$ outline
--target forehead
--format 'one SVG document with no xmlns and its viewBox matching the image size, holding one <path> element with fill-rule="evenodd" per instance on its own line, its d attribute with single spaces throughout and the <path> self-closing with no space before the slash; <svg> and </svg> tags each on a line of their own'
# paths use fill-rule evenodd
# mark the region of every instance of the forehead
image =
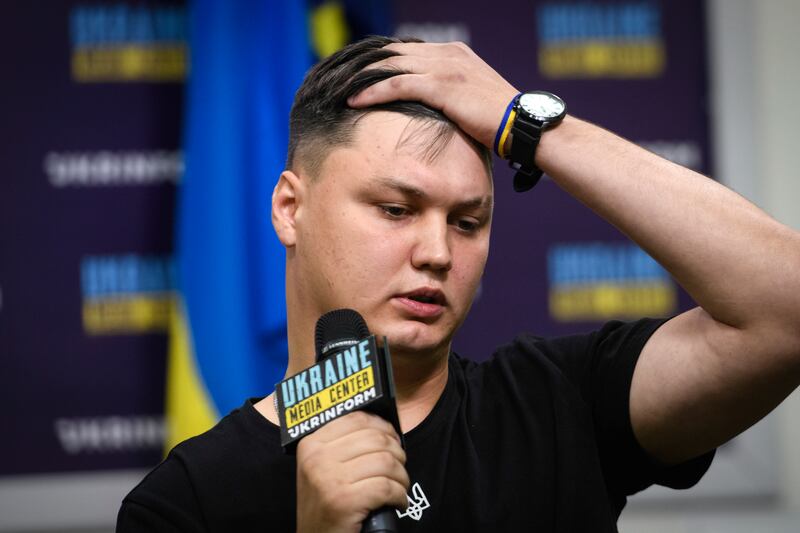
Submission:
<svg viewBox="0 0 800 533">
<path fill-rule="evenodd" d="M 423 120 L 392 112 L 376 111 L 364 115 L 356 122 L 352 142 L 345 146 L 334 148 L 322 166 L 321 175 L 323 182 L 334 176 L 340 186 L 345 184 L 371 186 L 386 182 L 387 178 L 397 184 L 405 183 L 428 194 L 455 197 L 487 197 L 491 202 L 492 188 L 492 179 L 481 154 L 474 145 L 472 140 L 456 128 L 449 129 L 445 123 Z"/>
</svg>

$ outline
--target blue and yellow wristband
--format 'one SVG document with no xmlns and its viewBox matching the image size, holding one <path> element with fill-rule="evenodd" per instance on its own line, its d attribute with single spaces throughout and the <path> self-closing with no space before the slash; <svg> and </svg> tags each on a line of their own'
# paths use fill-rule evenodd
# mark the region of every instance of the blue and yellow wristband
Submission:
<svg viewBox="0 0 800 533">
<path fill-rule="evenodd" d="M 503 159 L 506 158 L 503 149 L 512 125 L 513 125 L 516 114 L 514 107 L 517 100 L 522 93 L 518 93 L 509 103 L 505 111 L 503 118 L 495 136 L 494 147 L 494 153 Z"/>
</svg>

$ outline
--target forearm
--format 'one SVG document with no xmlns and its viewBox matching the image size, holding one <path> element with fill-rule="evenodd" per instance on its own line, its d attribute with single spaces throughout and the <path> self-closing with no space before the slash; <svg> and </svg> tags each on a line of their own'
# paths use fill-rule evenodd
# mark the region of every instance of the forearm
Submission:
<svg viewBox="0 0 800 533">
<path fill-rule="evenodd" d="M 794 334 L 800 327 L 800 235 L 771 218 L 736 193 L 703 176 L 665 160 L 596 126 L 568 116 L 559 126 L 545 133 L 537 151 L 537 164 L 563 188 L 622 231 L 660 262 L 705 310 L 716 320 L 739 329 L 766 327 L 770 329 L 792 326 Z"/>
</svg>

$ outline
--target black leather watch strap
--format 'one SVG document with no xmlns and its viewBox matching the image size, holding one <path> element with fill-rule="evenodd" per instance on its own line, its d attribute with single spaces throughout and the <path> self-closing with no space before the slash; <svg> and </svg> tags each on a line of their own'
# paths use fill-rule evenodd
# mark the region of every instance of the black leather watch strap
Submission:
<svg viewBox="0 0 800 533">
<path fill-rule="evenodd" d="M 535 166 L 534 159 L 534 154 L 540 138 L 540 132 L 530 132 L 517 127 L 521 119 L 517 119 L 515 126 L 512 130 L 513 135 L 511 148 L 509 158 L 511 167 L 523 172 L 530 173 Z"/>
<path fill-rule="evenodd" d="M 509 158 L 511 167 L 517 170 L 513 182 L 515 192 L 524 192 L 534 187 L 544 173 L 535 165 L 534 155 L 541 137 L 541 127 L 528 121 L 523 117 L 518 115 L 512 128 L 512 140 Z"/>
</svg>

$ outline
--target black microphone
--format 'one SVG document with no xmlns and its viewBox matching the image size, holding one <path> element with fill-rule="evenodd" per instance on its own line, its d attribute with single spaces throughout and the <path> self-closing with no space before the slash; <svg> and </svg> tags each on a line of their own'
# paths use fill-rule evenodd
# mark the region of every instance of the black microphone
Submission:
<svg viewBox="0 0 800 533">
<path fill-rule="evenodd" d="M 352 346 L 360 340 L 370 336 L 369 330 L 363 318 L 357 311 L 350 309 L 337 309 L 324 314 L 318 319 L 315 329 L 315 339 L 316 357 L 317 363 L 328 355 Z"/>
<path fill-rule="evenodd" d="M 315 342 L 317 361 L 324 359 L 327 355 L 352 346 L 362 339 L 369 336 L 369 330 L 362 316 L 357 312 L 351 309 L 338 309 L 325 314 L 317 322 L 315 332 Z M 361 533 L 396 532 L 398 528 L 395 510 L 388 506 L 371 511 L 362 525 Z M 397 417 L 396 406 L 393 393 L 390 404 L 383 407 L 394 410 L 394 416 Z M 394 426 L 400 436 L 399 422 Z M 391 370 L 391 361 L 387 359 L 387 368 Z M 383 350 L 384 355 L 387 350 Z"/>
<path fill-rule="evenodd" d="M 287 453 L 293 453 L 299 439 L 338 417 L 352 411 L 362 409 L 378 415 L 392 423 L 403 444 L 403 438 L 396 407 L 396 397 L 388 343 L 385 337 L 380 348 L 359 312 L 349 309 L 339 309 L 327 313 L 318 320 L 315 331 L 316 364 L 281 382 L 276 387 L 277 412 L 280 420 L 282 445 Z M 397 532 L 397 514 L 393 508 L 385 506 L 370 513 L 362 525 L 362 533 Z"/>
</svg>

